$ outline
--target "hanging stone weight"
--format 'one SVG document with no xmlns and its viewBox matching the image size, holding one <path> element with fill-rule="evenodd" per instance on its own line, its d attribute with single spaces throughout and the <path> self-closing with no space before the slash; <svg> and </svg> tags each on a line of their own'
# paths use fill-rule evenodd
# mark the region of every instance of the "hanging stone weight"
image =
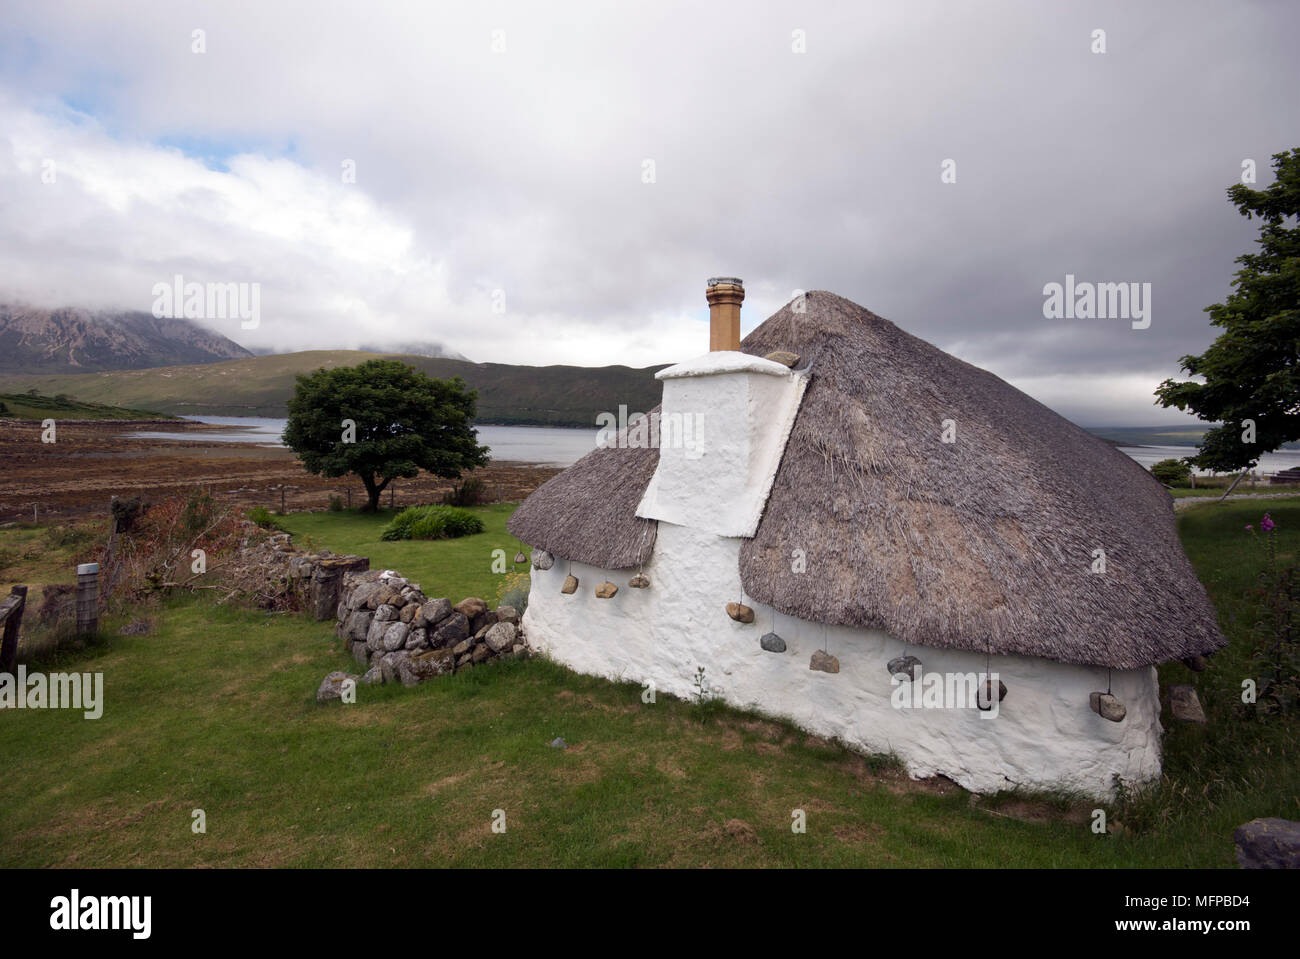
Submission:
<svg viewBox="0 0 1300 959">
<path fill-rule="evenodd" d="M 751 608 L 742 604 L 731 602 L 726 605 L 726 611 L 729 617 L 738 622 L 751 625 L 754 621 L 754 610 Z"/>
<path fill-rule="evenodd" d="M 560 593 L 564 594 L 571 594 L 575 593 L 579 582 L 577 578 L 571 574 L 566 577 Z"/>
<path fill-rule="evenodd" d="M 612 598 L 618 591 L 618 587 L 611 582 L 606 581 L 601 583 L 596 587 L 595 594 L 597 598 L 606 599 Z"/>
<path fill-rule="evenodd" d="M 516 554 L 514 561 L 515 564 L 521 564 L 527 561 L 525 554 L 521 551 Z"/>
<path fill-rule="evenodd" d="M 630 579 L 627 585 L 631 588 L 638 589 L 645 589 L 650 587 L 650 581 L 643 575 L 639 574 Z"/>
<path fill-rule="evenodd" d="M 840 672 L 840 665 L 837 658 L 829 654 L 822 650 L 816 650 L 811 654 L 809 669 L 816 670 L 834 674 Z"/>
<path fill-rule="evenodd" d="M 782 653 L 786 651 L 787 645 L 785 641 L 778 635 L 773 632 L 770 632 L 761 636 L 760 643 L 761 648 L 766 651 L 776 653 Z"/>
<path fill-rule="evenodd" d="M 891 677 L 901 675 L 912 681 L 919 679 L 922 669 L 921 661 L 913 656 L 907 655 L 894 658 L 886 666 Z"/>
<path fill-rule="evenodd" d="M 553 557 L 549 552 L 542 550 L 534 550 L 532 556 L 533 566 L 540 570 L 548 570 L 552 568 L 553 564 Z"/>
<path fill-rule="evenodd" d="M 992 691 L 992 680 L 988 679 L 983 686 L 977 689 L 977 707 L 982 711 L 989 711 L 992 707 L 991 697 Z M 1000 680 L 998 681 L 999 689 L 998 699 L 999 703 L 1004 700 L 1007 694 L 1007 686 Z"/>
<path fill-rule="evenodd" d="M 1103 718 L 1113 722 L 1120 722 L 1126 717 L 1126 707 L 1113 694 L 1096 691 L 1090 694 L 1090 708 Z"/>
</svg>

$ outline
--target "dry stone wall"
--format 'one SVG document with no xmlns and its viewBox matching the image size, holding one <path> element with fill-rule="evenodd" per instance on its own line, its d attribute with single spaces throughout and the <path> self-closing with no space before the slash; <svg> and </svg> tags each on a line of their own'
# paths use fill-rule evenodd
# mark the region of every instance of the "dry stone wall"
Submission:
<svg viewBox="0 0 1300 959">
<path fill-rule="evenodd" d="M 366 571 L 344 573 L 335 612 L 337 632 L 363 672 L 358 681 L 364 684 L 400 682 L 408 687 L 437 676 L 467 669 L 499 657 L 525 655 L 528 648 L 519 625 L 519 615 L 513 607 L 503 605 L 492 611 L 484 600 L 472 596 L 453 605 L 449 598 L 428 598 L 420 588 L 393 570 Z"/>
</svg>

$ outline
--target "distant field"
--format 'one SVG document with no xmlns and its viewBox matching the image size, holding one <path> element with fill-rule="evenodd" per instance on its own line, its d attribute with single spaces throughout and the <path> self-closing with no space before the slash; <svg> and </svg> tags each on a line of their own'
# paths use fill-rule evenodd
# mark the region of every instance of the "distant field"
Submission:
<svg viewBox="0 0 1300 959">
<path fill-rule="evenodd" d="M 128 420 L 170 418 L 174 417 L 144 409 L 123 407 L 75 400 L 61 395 L 33 395 L 29 393 L 0 393 L 0 418 L 43 420 L 47 418 L 61 419 Z"/>
<path fill-rule="evenodd" d="M 528 367 L 396 354 L 387 355 L 345 350 L 268 355 L 206 364 L 79 374 L 0 374 L 0 390 L 22 391 L 34 388 L 47 395 L 64 394 L 85 402 L 118 404 L 184 415 L 284 417 L 297 375 L 319 369 L 354 365 L 375 358 L 399 359 L 440 379 L 458 375 L 479 392 L 478 420 L 487 423 L 593 427 L 599 411 L 617 411 L 620 403 L 635 411 L 648 411 L 660 402 L 660 387 L 653 374 L 662 367 L 637 369 L 621 366 L 594 368 L 564 366 Z"/>
</svg>

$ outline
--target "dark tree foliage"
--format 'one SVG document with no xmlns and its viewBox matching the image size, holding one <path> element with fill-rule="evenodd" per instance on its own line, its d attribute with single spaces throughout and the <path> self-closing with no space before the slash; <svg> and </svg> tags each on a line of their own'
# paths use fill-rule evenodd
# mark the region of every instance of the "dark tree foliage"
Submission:
<svg viewBox="0 0 1300 959">
<path fill-rule="evenodd" d="M 1181 357 L 1181 367 L 1186 373 L 1203 378 L 1204 382 L 1165 380 L 1156 391 L 1159 405 L 1192 411 L 1199 419 L 1220 424 L 1206 432 L 1200 453 L 1190 461 L 1203 468 L 1226 472 L 1254 467 L 1261 455 L 1300 438 L 1300 148 L 1273 155 L 1274 183 L 1260 191 L 1238 183 L 1227 190 L 1230 200 L 1246 218 L 1260 218 L 1259 250 L 1236 258 L 1241 265 L 1227 301 L 1207 308 L 1212 324 L 1224 330 L 1202 355 Z"/>
<path fill-rule="evenodd" d="M 380 495 L 393 479 L 415 477 L 422 469 L 440 477 L 453 479 L 488 462 L 487 447 L 478 445 L 473 423 L 478 395 L 459 378 L 438 380 L 399 361 L 375 359 L 352 367 L 319 370 L 298 377 L 294 395 L 288 403 L 289 419 L 283 438 L 311 472 L 331 477 L 355 473 L 367 489 L 369 510 L 377 509 Z"/>
</svg>

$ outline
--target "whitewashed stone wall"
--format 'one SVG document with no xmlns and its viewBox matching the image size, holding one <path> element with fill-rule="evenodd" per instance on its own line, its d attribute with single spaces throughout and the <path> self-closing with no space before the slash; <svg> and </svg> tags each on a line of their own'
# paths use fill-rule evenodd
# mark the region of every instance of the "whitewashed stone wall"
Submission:
<svg viewBox="0 0 1300 959">
<path fill-rule="evenodd" d="M 1126 719 L 1114 724 L 1089 709 L 1089 693 L 1107 688 L 1106 669 L 1065 665 L 1036 657 L 994 656 L 988 666 L 1009 689 L 993 718 L 975 708 L 898 709 L 890 701 L 895 689 L 886 664 L 898 655 L 916 655 L 927 672 L 983 673 L 985 656 L 902 644 L 884 632 L 823 626 L 784 616 L 742 597 L 739 576 L 739 541 L 660 521 L 654 555 L 643 571 L 652 584 L 645 590 L 626 587 L 635 570 L 609 571 L 557 559 L 549 570 L 534 569 L 524 625 L 531 647 L 578 671 L 612 679 L 654 683 L 657 690 L 685 698 L 694 696 L 697 667 L 704 666 L 706 685 L 726 702 L 788 719 L 805 729 L 871 753 L 897 753 L 914 778 L 943 774 L 970 790 L 987 793 L 1014 787 L 1075 789 L 1098 797 L 1111 794 L 1115 774 L 1133 784 L 1159 775 L 1161 734 L 1159 694 L 1155 668 L 1113 672 L 1110 688 L 1128 709 Z M 837 675 L 809 669 L 810 655 L 824 646 L 841 664 Z M 744 601 L 756 610 L 756 621 L 748 626 L 729 619 L 724 608 L 729 601 Z M 760 636 L 774 630 L 788 645 L 782 654 L 760 649 Z M 594 588 L 605 579 L 620 587 L 613 599 L 597 599 Z M 574 595 L 560 593 L 569 571 L 581 581 Z"/>
</svg>

